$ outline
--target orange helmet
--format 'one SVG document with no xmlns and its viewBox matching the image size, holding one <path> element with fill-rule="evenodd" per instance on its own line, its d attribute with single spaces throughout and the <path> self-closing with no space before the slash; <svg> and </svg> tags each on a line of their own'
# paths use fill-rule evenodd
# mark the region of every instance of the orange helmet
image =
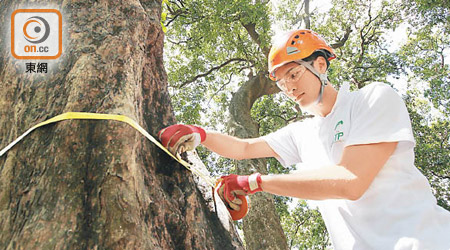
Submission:
<svg viewBox="0 0 450 250">
<path fill-rule="evenodd" d="M 317 33 L 306 29 L 301 30 L 296 30 L 285 33 L 275 41 L 270 51 L 268 58 L 268 67 L 270 80 L 271 79 L 275 81 L 275 71 L 280 67 L 290 62 L 301 60 L 308 57 L 318 50 L 325 50 L 329 55 L 328 59 L 329 61 L 337 57 L 336 56 L 332 48 L 328 46 L 324 39 L 320 37 Z"/>
</svg>

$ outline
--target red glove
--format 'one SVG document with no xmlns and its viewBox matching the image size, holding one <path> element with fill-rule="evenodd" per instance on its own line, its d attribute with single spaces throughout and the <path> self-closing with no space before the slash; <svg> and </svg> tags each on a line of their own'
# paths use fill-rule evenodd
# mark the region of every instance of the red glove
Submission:
<svg viewBox="0 0 450 250">
<path fill-rule="evenodd" d="M 206 139 L 206 134 L 205 130 L 199 127 L 191 125 L 175 124 L 177 125 L 172 125 L 161 130 L 158 134 L 159 139 L 164 147 L 166 147 L 172 154 L 176 155 L 177 152 L 182 153 L 186 151 L 194 150 L 198 145 Z"/>
<path fill-rule="evenodd" d="M 226 176 L 222 176 L 217 190 L 218 194 L 224 203 L 230 208 L 239 212 L 241 203 L 244 202 L 239 198 L 236 197 L 251 194 L 262 191 L 261 184 L 261 173 L 255 173 L 249 176 L 245 175 L 242 176 L 233 174 Z"/>
</svg>

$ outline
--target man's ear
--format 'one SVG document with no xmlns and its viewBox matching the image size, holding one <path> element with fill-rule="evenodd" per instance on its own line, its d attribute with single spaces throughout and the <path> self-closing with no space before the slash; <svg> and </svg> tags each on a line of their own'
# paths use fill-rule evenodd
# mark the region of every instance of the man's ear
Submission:
<svg viewBox="0 0 450 250">
<path fill-rule="evenodd" d="M 322 56 L 318 56 L 314 61 L 313 65 L 316 70 L 320 73 L 322 74 L 326 72 L 327 70 L 327 63 L 326 59 Z"/>
</svg>

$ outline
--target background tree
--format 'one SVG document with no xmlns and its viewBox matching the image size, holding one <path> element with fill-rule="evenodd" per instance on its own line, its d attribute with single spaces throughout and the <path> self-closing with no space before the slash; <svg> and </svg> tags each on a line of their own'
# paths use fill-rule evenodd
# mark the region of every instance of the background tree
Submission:
<svg viewBox="0 0 450 250">
<path fill-rule="evenodd" d="M 417 143 L 416 150 L 416 164 L 429 180 L 439 204 L 450 211 L 450 104 L 450 66 L 449 62 L 450 48 L 450 39 L 447 34 L 450 30 L 450 6 L 448 1 L 427 1 L 417 0 L 415 1 L 404 1 L 403 6 L 405 19 L 409 24 L 407 28 L 408 39 L 399 52 L 404 66 L 408 69 L 406 77 L 409 83 L 407 97 L 407 102 L 412 118 Z"/>
<path fill-rule="evenodd" d="M 448 106 L 448 66 L 445 62 L 446 53 L 449 43 L 442 31 L 448 30 L 448 8 L 445 4 L 423 1 L 410 2 L 386 1 L 330 1 L 328 10 L 321 9 L 323 2 L 286 0 L 282 1 L 228 1 L 174 0 L 167 3 L 167 15 L 166 64 L 169 71 L 169 85 L 174 104 L 175 111 L 180 122 L 197 124 L 243 137 L 254 137 L 267 134 L 295 121 L 310 118 L 309 114 L 303 114 L 296 105 L 284 98 L 267 78 L 267 53 L 274 30 L 289 30 L 297 28 L 310 28 L 321 34 L 334 47 L 338 57 L 332 62 L 329 75 L 332 84 L 338 87 L 345 81 L 351 82 L 352 89 L 361 88 L 374 81 L 383 82 L 397 88 L 402 87 L 401 82 L 406 80 L 415 84 L 405 85 L 407 89 L 413 91 L 418 84 L 429 83 L 439 88 L 432 87 L 425 92 L 422 100 L 413 92 L 404 93 L 411 115 L 417 141 L 416 156 L 417 165 L 430 179 L 440 205 L 448 208 L 448 172 L 449 138 L 445 128 L 449 118 L 444 112 Z M 273 197 L 287 240 L 287 245 L 292 248 L 323 249 L 329 245 L 328 237 L 321 233 L 326 231 L 316 210 L 306 210 L 305 202 L 299 202 L 295 208 L 290 208 L 292 200 L 284 197 Z M 294 168 L 282 168 L 275 160 L 237 162 L 218 157 L 204 149 L 198 149 L 199 153 L 215 175 L 233 173 L 246 173 L 253 171 L 276 173 L 286 173 Z M 260 240 L 266 238 L 275 229 L 260 226 L 259 218 L 268 218 L 250 214 L 242 224 L 248 249 L 261 249 Z M 415 103 L 423 103 L 423 99 L 431 101 L 440 114 L 439 122 L 434 118 L 427 118 Z M 404 42 L 396 40 L 395 32 L 400 32 L 405 25 L 410 25 L 409 40 Z M 251 212 L 260 212 L 259 203 L 254 203 L 255 195 Z M 245 223 L 259 226 L 255 229 L 245 227 Z M 425 49 L 420 43 L 430 44 Z M 422 36 L 414 32 L 423 30 Z M 427 159 L 436 159 L 432 163 Z M 316 232 L 311 235 L 304 232 Z"/>
<path fill-rule="evenodd" d="M 228 219 L 219 220 L 212 206 L 210 190 L 197 185 L 191 173 L 175 162 L 127 124 L 111 121 L 65 121 L 38 129 L 0 158 L 0 248 L 5 249 L 242 249 L 242 245 Z M 80 111 L 101 113 L 124 114 L 135 120 L 152 134 L 175 121 L 167 89 L 167 79 L 163 64 L 163 34 L 160 24 L 161 3 L 157 1 L 74 1 L 44 1 L 64 14 L 64 53 L 47 74 L 26 74 L 21 67 L 24 62 L 11 58 L 8 38 L 1 37 L 0 70 L 0 148 L 4 147 L 27 129 L 38 122 L 68 111 Z M 0 6 L 0 17 L 3 24 L 9 24 L 11 14 L 15 9 L 27 8 L 27 1 L 3 0 Z M 9 34 L 9 25 L 2 25 L 2 34 Z"/>
<path fill-rule="evenodd" d="M 267 18 L 269 11 L 267 1 L 211 1 L 169 1 L 167 8 L 168 12 L 166 25 L 168 29 L 168 41 L 175 45 L 168 47 L 168 51 L 180 51 L 181 53 L 170 54 L 173 62 L 167 65 L 174 74 L 170 76 L 172 82 L 176 84 L 179 99 L 175 98 L 183 106 L 182 117 L 190 117 L 182 122 L 194 122 L 200 124 L 200 104 L 206 93 L 213 93 L 220 92 L 225 103 L 214 113 L 217 121 L 228 120 L 227 127 L 228 133 L 242 138 L 259 137 L 258 125 L 252 120 L 250 113 L 253 103 L 261 96 L 279 91 L 275 84 L 266 77 L 266 59 L 269 49 L 269 37 L 270 24 Z M 273 201 L 273 196 L 265 193 L 260 193 L 251 197 L 252 208 L 243 221 L 243 228 L 246 244 L 249 249 L 287 249 L 288 247 Z M 266 160 L 227 161 L 234 167 L 234 172 L 241 174 L 246 174 L 254 172 L 268 173 Z M 220 90 L 228 88 L 231 82 L 243 83 L 233 95 Z M 194 105 L 187 104 L 195 97 Z M 227 108 L 229 109 L 228 117 L 224 116 Z M 213 94 L 210 98 L 221 98 Z"/>
</svg>

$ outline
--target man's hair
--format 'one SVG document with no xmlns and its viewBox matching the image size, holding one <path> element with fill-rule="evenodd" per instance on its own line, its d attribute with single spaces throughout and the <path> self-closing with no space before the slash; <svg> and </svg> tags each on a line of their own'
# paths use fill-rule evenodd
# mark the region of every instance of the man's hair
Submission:
<svg viewBox="0 0 450 250">
<path fill-rule="evenodd" d="M 327 63 L 327 68 L 329 67 L 330 63 L 328 59 L 331 55 L 328 51 L 324 50 L 317 50 L 311 55 L 301 60 L 308 62 L 312 62 L 311 63 L 318 57 L 321 56 L 325 58 Z"/>
</svg>

